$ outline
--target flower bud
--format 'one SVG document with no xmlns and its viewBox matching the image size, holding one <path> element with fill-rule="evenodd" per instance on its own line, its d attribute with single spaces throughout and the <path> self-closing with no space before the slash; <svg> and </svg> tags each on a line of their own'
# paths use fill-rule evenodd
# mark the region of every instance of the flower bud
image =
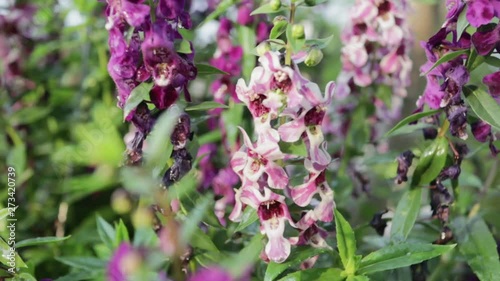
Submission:
<svg viewBox="0 0 500 281">
<path fill-rule="evenodd" d="M 292 27 L 292 37 L 296 39 L 303 39 L 305 37 L 304 26 L 300 24 L 294 24 Z"/>
<path fill-rule="evenodd" d="M 315 6 L 316 4 L 316 0 L 305 0 L 305 4 L 308 6 Z"/>
<path fill-rule="evenodd" d="M 281 0 L 271 0 L 270 5 L 272 10 L 275 11 L 279 10 L 281 7 Z"/>
<path fill-rule="evenodd" d="M 258 55 L 258 56 L 262 56 L 269 51 L 271 51 L 271 49 L 270 45 L 267 41 L 263 41 L 256 47 L 256 51 Z"/>
<path fill-rule="evenodd" d="M 285 16 L 279 15 L 280 16 L 276 16 L 273 20 L 273 25 L 277 25 L 278 23 L 283 21 L 287 21 L 287 18 Z"/>
<path fill-rule="evenodd" d="M 131 220 L 134 227 L 135 228 L 148 228 L 152 226 L 153 220 L 153 216 L 151 212 L 148 208 L 140 207 L 132 214 Z"/>
<path fill-rule="evenodd" d="M 126 191 L 122 189 L 118 189 L 112 194 L 111 201 L 111 206 L 114 211 L 119 214 L 123 214 L 127 213 L 131 210 L 132 206 L 130 200 Z"/>
<path fill-rule="evenodd" d="M 323 55 L 322 51 L 318 48 L 312 48 L 307 55 L 304 61 L 305 64 L 310 67 L 314 66 L 320 63 L 323 57 Z"/>
</svg>

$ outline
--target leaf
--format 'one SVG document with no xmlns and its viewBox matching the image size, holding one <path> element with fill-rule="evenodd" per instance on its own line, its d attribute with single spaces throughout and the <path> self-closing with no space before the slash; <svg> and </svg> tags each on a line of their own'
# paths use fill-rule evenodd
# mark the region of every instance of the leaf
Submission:
<svg viewBox="0 0 500 281">
<path fill-rule="evenodd" d="M 337 245 L 340 257 L 345 270 L 349 275 L 353 274 L 356 270 L 357 265 L 356 256 L 356 242 L 354 232 L 352 228 L 349 224 L 337 209 L 334 209 L 335 215 L 336 236 L 337 240 Z"/>
<path fill-rule="evenodd" d="M 133 244 L 136 247 L 140 246 L 151 247 L 157 247 L 159 243 L 159 239 L 157 234 L 156 233 L 152 228 L 146 227 L 140 227 L 135 229 L 134 233 Z"/>
<path fill-rule="evenodd" d="M 195 65 L 197 69 L 197 74 L 198 76 L 207 75 L 220 74 L 225 75 L 229 75 L 229 73 L 223 71 L 211 65 L 199 63 L 195 64 Z"/>
<path fill-rule="evenodd" d="M 490 65 L 496 67 L 500 67 L 500 58 L 499 58 L 491 55 L 487 57 L 486 56 L 485 62 Z"/>
<path fill-rule="evenodd" d="M 468 49 L 464 49 L 466 50 L 460 50 L 448 53 L 443 56 L 438 60 L 434 64 L 427 72 L 419 74 L 421 75 L 419 76 L 425 76 L 435 68 L 440 65 L 444 63 L 454 59 L 463 54 L 467 53 L 468 51 Z"/>
<path fill-rule="evenodd" d="M 315 47 L 321 49 L 326 48 L 330 43 L 333 38 L 333 35 L 330 36 L 325 38 L 312 39 L 308 39 L 305 41 L 305 45 L 308 47 Z"/>
<path fill-rule="evenodd" d="M 102 271 L 104 270 L 104 266 L 106 263 L 106 261 L 93 257 L 78 257 L 62 256 L 60 257 L 55 257 L 56 260 L 71 267 L 82 269 L 89 271 Z"/>
<path fill-rule="evenodd" d="M 369 254 L 362 259 L 357 273 L 364 274 L 369 274 L 377 272 L 409 266 L 441 255 L 453 249 L 457 245 L 437 245 L 422 243 L 410 243 L 412 244 L 404 243 L 406 244 L 391 245 Z"/>
<path fill-rule="evenodd" d="M 468 103 L 476 115 L 484 121 L 494 127 L 498 130 L 500 130 L 500 105 L 487 93 L 484 90 L 470 86 L 464 86 L 463 89 L 464 94 Z"/>
<path fill-rule="evenodd" d="M 469 23 L 466 17 L 466 10 L 468 6 L 466 6 L 461 12 L 457 20 L 457 28 L 456 26 L 457 32 L 457 39 L 460 39 L 463 33 L 469 25 Z"/>
<path fill-rule="evenodd" d="M 258 260 L 263 247 L 262 242 L 263 234 L 258 233 L 253 236 L 249 243 L 237 254 L 230 257 L 224 260 L 221 264 L 230 274 L 236 278 L 240 276 Z"/>
<path fill-rule="evenodd" d="M 268 14 L 277 13 L 285 10 L 286 9 L 284 6 L 280 7 L 281 8 L 277 10 L 273 9 L 270 3 L 268 3 L 263 5 L 251 12 L 251 16 L 259 14 Z"/>
<path fill-rule="evenodd" d="M 195 205 L 195 208 L 189 212 L 189 214 L 183 224 L 181 231 L 181 239 L 186 243 L 190 242 L 191 239 L 200 222 L 201 222 L 207 211 L 212 211 L 209 208 L 213 200 L 214 199 L 210 198 L 214 196 L 211 194 L 207 194 L 206 196 L 199 198 Z"/>
<path fill-rule="evenodd" d="M 444 137 L 439 137 L 424 150 L 421 155 L 417 166 L 413 174 L 411 185 L 412 188 L 417 187 L 428 184 L 436 178 L 444 167 L 446 161 L 448 149 L 448 140 Z"/>
<path fill-rule="evenodd" d="M 197 29 L 199 28 L 206 23 L 217 18 L 220 15 L 227 11 L 227 9 L 231 7 L 236 1 L 237 0 L 223 0 L 218 4 L 216 9 L 210 14 L 196 27 Z"/>
<path fill-rule="evenodd" d="M 107 222 L 101 217 L 99 215 L 96 217 L 97 231 L 100 238 L 110 249 L 114 249 L 114 241 L 116 233 L 112 225 Z"/>
<path fill-rule="evenodd" d="M 130 239 L 129 234 L 127 228 L 121 219 L 120 219 L 118 224 L 115 227 L 116 232 L 114 242 L 115 247 L 116 247 L 122 242 L 127 241 L 125 242 L 130 242 Z"/>
<path fill-rule="evenodd" d="M 288 154 L 305 157 L 308 155 L 307 149 L 305 144 L 302 139 L 292 143 L 281 141 L 279 143 L 279 147 L 282 152 Z"/>
<path fill-rule="evenodd" d="M 437 110 L 432 110 L 413 114 L 405 118 L 399 122 L 390 130 L 384 135 L 384 139 L 395 135 L 395 131 L 396 132 L 404 126 L 410 123 L 417 121 L 422 118 L 428 116 L 436 114 L 442 111 L 440 110 L 442 109 L 435 109 Z"/>
<path fill-rule="evenodd" d="M 280 20 L 282 21 L 278 21 L 273 27 L 270 33 L 269 38 L 270 39 L 276 39 L 286 31 L 288 25 L 288 21 L 284 20 Z"/>
<path fill-rule="evenodd" d="M 192 247 L 204 250 L 211 252 L 219 252 L 219 250 L 210 237 L 199 228 L 195 228 L 191 238 L 189 241 L 189 243 Z"/>
<path fill-rule="evenodd" d="M 240 25 L 237 29 L 238 33 L 238 40 L 243 48 L 244 53 L 243 58 L 242 65 L 242 69 L 243 77 L 247 80 L 249 79 L 252 71 L 255 65 L 256 60 L 255 56 L 250 52 L 255 48 L 256 44 L 256 37 L 255 30 L 249 27 Z"/>
<path fill-rule="evenodd" d="M 329 251 L 328 249 L 322 248 L 317 248 L 302 246 L 296 247 L 298 248 L 293 249 L 290 255 L 285 262 L 281 263 L 270 262 L 267 267 L 264 278 L 264 281 L 272 281 L 277 277 L 283 272 L 288 269 L 298 265 L 309 258 Z"/>
<path fill-rule="evenodd" d="M 185 111 L 204 111 L 217 108 L 229 108 L 228 106 L 214 101 L 207 101 L 194 105 L 189 106 L 185 108 Z"/>
<path fill-rule="evenodd" d="M 190 54 L 192 53 L 190 41 L 183 39 L 181 40 L 177 40 L 174 42 L 175 46 L 175 50 L 179 53 L 186 54 Z"/>
<path fill-rule="evenodd" d="M 386 85 L 379 85 L 375 94 L 375 96 L 383 102 L 385 106 L 389 109 L 392 107 L 392 88 Z"/>
<path fill-rule="evenodd" d="M 239 231 L 241 231 L 249 226 L 259 219 L 258 218 L 257 212 L 254 208 L 246 207 L 242 214 L 241 220 L 238 225 L 235 229 L 233 233 L 235 233 Z"/>
<path fill-rule="evenodd" d="M 420 210 L 421 201 L 422 193 L 422 188 L 416 188 L 407 191 L 404 193 L 397 206 L 394 217 L 392 220 L 391 233 L 390 232 L 391 240 L 395 243 L 401 243 L 406 240 L 407 237 L 414 225 Z"/>
<path fill-rule="evenodd" d="M 344 280 L 346 277 L 341 276 L 342 270 L 337 268 L 313 268 L 311 269 L 301 270 L 290 274 L 278 280 L 281 281 L 296 281 L 317 280 L 340 281 Z"/>
<path fill-rule="evenodd" d="M 20 248 L 30 246 L 39 245 L 57 242 L 63 241 L 71 237 L 71 235 L 67 235 L 69 236 L 61 237 L 42 237 L 27 239 L 17 242 L 16 243 L 16 248 Z"/>
<path fill-rule="evenodd" d="M 450 226 L 458 243 L 458 249 L 479 279 L 482 280 L 500 280 L 500 262 L 497 250 L 497 245 L 493 236 L 483 219 L 479 217 L 468 219 L 464 217 L 458 217 L 451 222 Z"/>
<path fill-rule="evenodd" d="M 233 147 L 237 141 L 239 132 L 238 127 L 242 125 L 243 121 L 243 114 L 245 107 L 243 104 L 239 104 L 231 103 L 230 105 L 230 109 L 222 112 L 222 118 L 224 122 L 226 128 L 227 140 L 230 146 Z"/>
<path fill-rule="evenodd" d="M 148 137 L 148 146 L 145 148 L 144 153 L 145 162 L 147 166 L 161 171 L 164 167 L 170 156 L 169 152 L 172 147 L 170 140 L 170 136 L 181 113 L 180 108 L 176 105 L 172 105 L 168 110 L 160 115 L 155 124 L 151 133 Z"/>
<path fill-rule="evenodd" d="M 6 218 L 9 215 L 10 211 L 9 213 L 9 208 L 4 208 L 0 210 L 0 221 L 1 221 Z"/>
<path fill-rule="evenodd" d="M 154 85 L 153 81 L 149 83 L 143 82 L 133 89 L 130 95 L 127 99 L 123 109 L 123 118 L 125 121 L 125 118 L 129 115 L 131 111 L 135 109 L 143 100 L 147 100 L 149 97 L 149 93 L 152 88 Z"/>
</svg>

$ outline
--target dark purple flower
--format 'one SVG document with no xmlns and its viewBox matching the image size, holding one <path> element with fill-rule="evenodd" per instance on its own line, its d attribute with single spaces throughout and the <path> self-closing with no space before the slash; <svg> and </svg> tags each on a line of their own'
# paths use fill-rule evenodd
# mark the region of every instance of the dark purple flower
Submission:
<svg viewBox="0 0 500 281">
<path fill-rule="evenodd" d="M 143 4 L 144 0 L 135 1 L 123 0 L 107 0 L 108 6 L 106 10 L 106 13 L 108 17 L 108 20 L 106 24 L 106 29 L 110 30 L 112 28 L 118 26 L 121 30 L 125 30 L 124 22 L 127 22 L 130 26 L 137 27 L 144 23 L 145 19 L 149 16 L 150 10 L 150 6 Z"/>
<path fill-rule="evenodd" d="M 237 22 L 241 25 L 250 25 L 253 21 L 253 17 L 250 15 L 252 11 L 253 6 L 252 1 L 245 0 L 242 5 L 238 8 L 237 18 Z"/>
<path fill-rule="evenodd" d="M 500 71 L 498 71 L 487 75 L 483 78 L 483 82 L 488 88 L 491 96 L 500 103 Z"/>
<path fill-rule="evenodd" d="M 397 175 L 396 182 L 399 184 L 408 180 L 407 175 L 410 166 L 415 155 L 409 150 L 400 154 L 397 158 L 398 165 L 397 170 Z"/>
<path fill-rule="evenodd" d="M 473 34 L 471 40 L 479 55 L 485 56 L 489 54 L 493 49 L 499 45 L 500 41 L 500 25 L 497 24 L 494 28 L 487 28 L 487 30 L 482 30 L 480 29 Z"/>
<path fill-rule="evenodd" d="M 479 122 L 472 123 L 471 126 L 471 130 L 473 134 L 476 139 L 477 140 L 481 142 L 486 142 L 491 133 L 491 126 L 485 122 L 483 121 L 477 121 Z"/>
<path fill-rule="evenodd" d="M 461 169 L 459 164 L 455 164 L 453 165 L 452 165 L 443 169 L 440 173 L 438 177 L 439 182 L 440 181 L 443 181 L 447 179 L 449 179 L 453 180 L 457 179 L 461 172 Z"/>
</svg>

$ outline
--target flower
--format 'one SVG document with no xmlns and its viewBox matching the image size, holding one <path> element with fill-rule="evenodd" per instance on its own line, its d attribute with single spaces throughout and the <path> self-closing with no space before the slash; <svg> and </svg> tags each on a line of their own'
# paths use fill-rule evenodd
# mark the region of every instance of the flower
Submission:
<svg viewBox="0 0 500 281">
<path fill-rule="evenodd" d="M 107 265 L 107 275 L 108 281 L 124 281 L 128 280 L 128 276 L 137 271 L 141 265 L 142 261 L 142 256 L 139 251 L 127 242 L 122 242 L 118 247 L 113 254 L 110 260 Z"/>
<path fill-rule="evenodd" d="M 144 0 L 135 1 L 123 0 L 107 0 L 108 5 L 106 11 L 107 18 L 106 29 L 110 30 L 114 27 L 117 27 L 124 31 L 124 21 L 126 21 L 129 25 L 134 27 L 138 27 L 144 23 L 150 12 L 150 6 L 143 4 Z"/>
</svg>

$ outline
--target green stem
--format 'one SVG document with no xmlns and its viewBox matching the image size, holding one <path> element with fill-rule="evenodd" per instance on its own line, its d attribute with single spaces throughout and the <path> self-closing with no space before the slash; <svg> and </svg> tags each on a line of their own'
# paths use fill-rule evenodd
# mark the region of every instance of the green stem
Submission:
<svg viewBox="0 0 500 281">
<path fill-rule="evenodd" d="M 291 56 L 292 50 L 289 38 L 287 38 L 286 50 L 285 63 L 285 64 L 290 66 L 291 64 Z M 289 25 L 292 26 L 294 22 L 295 13 L 295 9 L 296 9 L 295 3 L 292 2 L 290 6 L 290 10 Z"/>
</svg>

